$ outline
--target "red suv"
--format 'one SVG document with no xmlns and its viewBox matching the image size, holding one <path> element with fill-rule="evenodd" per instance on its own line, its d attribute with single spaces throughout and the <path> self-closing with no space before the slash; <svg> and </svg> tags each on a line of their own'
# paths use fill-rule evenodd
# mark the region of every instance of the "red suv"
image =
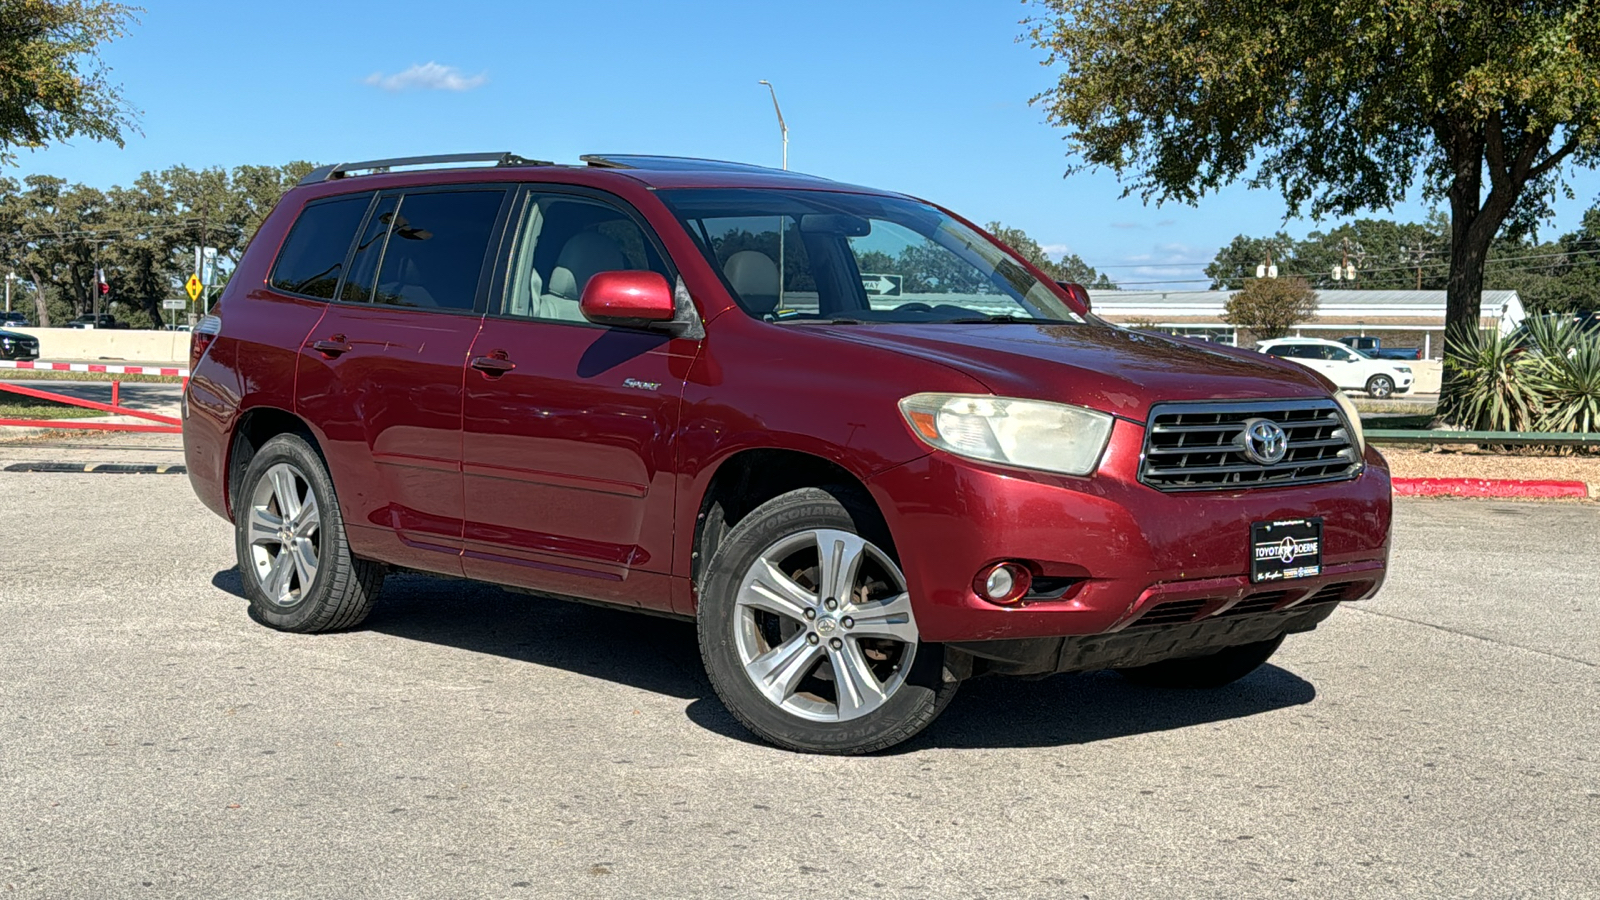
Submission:
<svg viewBox="0 0 1600 900">
<path fill-rule="evenodd" d="M 387 160 L 319 168 L 285 196 L 254 238 L 216 309 L 196 327 L 184 413 L 186 463 L 200 500 L 235 524 L 239 567 L 256 616 L 279 630 L 314 632 L 354 627 L 369 613 L 387 570 L 416 570 L 694 619 L 709 679 L 734 716 L 775 745 L 850 754 L 888 747 L 926 728 L 968 676 L 1116 669 L 1138 683 L 1209 688 L 1236 680 L 1266 661 L 1286 634 L 1311 630 L 1341 602 L 1372 596 L 1384 578 L 1390 530 L 1390 476 L 1349 403 L 1315 372 L 1249 352 L 1119 329 L 1093 316 L 1082 288 L 1059 285 L 966 221 L 923 200 L 765 168 L 690 159 L 604 155 L 572 167 L 500 155 Z"/>
</svg>

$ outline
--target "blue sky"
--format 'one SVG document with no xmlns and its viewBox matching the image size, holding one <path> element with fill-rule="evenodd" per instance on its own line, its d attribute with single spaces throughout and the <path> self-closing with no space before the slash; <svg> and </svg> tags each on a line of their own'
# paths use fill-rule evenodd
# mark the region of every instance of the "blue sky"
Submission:
<svg viewBox="0 0 1600 900">
<path fill-rule="evenodd" d="M 639 152 L 713 157 L 778 165 L 779 134 L 763 78 L 775 83 L 790 130 L 790 167 L 831 178 L 898 190 L 940 202 L 981 223 L 996 220 L 1023 229 L 1052 250 L 1074 252 L 1128 286 L 1196 288 L 1202 266 L 1236 233 L 1309 232 L 1317 223 L 1283 220 L 1284 206 L 1276 194 L 1233 187 L 1190 207 L 1118 199 L 1121 188 L 1108 172 L 1061 177 L 1068 160 L 1062 137 L 1027 100 L 1053 82 L 1037 50 L 1017 41 L 1030 8 L 1025 3 L 880 0 L 794 4 L 612 0 L 606 3 L 344 2 L 205 3 L 157 0 L 105 55 L 141 120 L 125 149 L 85 142 L 20 155 L 18 176 L 40 171 L 103 187 L 173 164 L 230 166 L 304 159 L 321 162 L 437 152 L 504 150 L 567 162 L 586 152 Z M 1600 175 L 1584 173 L 1574 182 L 1578 199 L 1561 203 L 1550 236 L 1571 230 L 1600 191 Z M 1394 211 L 1402 219 L 1422 220 L 1427 208 L 1415 200 Z"/>
</svg>

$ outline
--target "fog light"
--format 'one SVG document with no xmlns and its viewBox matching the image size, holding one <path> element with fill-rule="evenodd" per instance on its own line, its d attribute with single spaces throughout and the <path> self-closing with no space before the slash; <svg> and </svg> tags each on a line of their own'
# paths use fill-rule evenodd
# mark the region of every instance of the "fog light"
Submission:
<svg viewBox="0 0 1600 900">
<path fill-rule="evenodd" d="M 1004 562 L 990 565 L 980 570 L 974 580 L 974 590 L 981 599 L 999 605 L 1012 605 L 1020 601 L 1030 588 L 1032 580 L 1030 571 L 1023 565 L 1011 562 Z"/>
</svg>

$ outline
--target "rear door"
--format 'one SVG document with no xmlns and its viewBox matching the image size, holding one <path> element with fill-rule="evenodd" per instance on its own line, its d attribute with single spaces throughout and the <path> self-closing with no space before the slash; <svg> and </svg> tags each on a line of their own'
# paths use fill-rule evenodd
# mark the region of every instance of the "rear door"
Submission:
<svg viewBox="0 0 1600 900">
<path fill-rule="evenodd" d="M 673 514 L 672 437 L 677 430 L 683 382 L 700 342 L 657 331 L 592 325 L 577 310 L 587 279 L 604 270 L 653 270 L 675 283 L 677 274 L 642 218 L 620 201 L 603 194 L 540 187 L 526 193 L 513 232 L 503 288 L 498 288 L 466 372 L 463 459 L 466 510 L 464 568 L 469 577 L 606 601 L 670 608 L 666 584 L 671 564 Z"/>
<path fill-rule="evenodd" d="M 298 411 L 324 431 L 324 446 L 354 549 L 379 559 L 430 571 L 459 574 L 463 508 L 460 466 L 463 366 L 481 323 L 483 298 L 511 192 L 500 186 L 454 186 L 384 192 L 377 197 L 350 258 L 337 298 L 301 349 L 298 390 Z"/>
</svg>

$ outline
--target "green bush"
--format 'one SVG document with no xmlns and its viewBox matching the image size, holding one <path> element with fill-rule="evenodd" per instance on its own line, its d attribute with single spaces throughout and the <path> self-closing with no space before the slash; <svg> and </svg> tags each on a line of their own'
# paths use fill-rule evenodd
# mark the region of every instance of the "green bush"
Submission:
<svg viewBox="0 0 1600 900">
<path fill-rule="evenodd" d="M 1443 392 L 1450 402 L 1442 403 L 1438 412 L 1448 423 L 1474 430 L 1521 431 L 1531 428 L 1541 407 L 1541 399 L 1530 383 L 1528 372 L 1529 355 L 1497 331 L 1473 329 L 1453 332 L 1447 339 L 1442 378 L 1458 386 L 1458 390 Z"/>
<path fill-rule="evenodd" d="M 1571 319 L 1541 318 L 1528 321 L 1526 342 L 1514 342 L 1494 331 L 1475 330 L 1454 333 L 1447 341 L 1443 376 L 1461 385 L 1452 403 L 1440 406 L 1440 415 L 1449 423 L 1477 430 L 1584 432 L 1600 431 L 1600 333 L 1580 331 Z"/>
<path fill-rule="evenodd" d="M 1559 432 L 1594 432 L 1600 428 L 1600 334 L 1582 333 L 1564 321 L 1561 328 L 1530 328 L 1538 352 L 1526 362 L 1528 381 L 1542 402 L 1537 421 L 1539 430 Z"/>
</svg>

